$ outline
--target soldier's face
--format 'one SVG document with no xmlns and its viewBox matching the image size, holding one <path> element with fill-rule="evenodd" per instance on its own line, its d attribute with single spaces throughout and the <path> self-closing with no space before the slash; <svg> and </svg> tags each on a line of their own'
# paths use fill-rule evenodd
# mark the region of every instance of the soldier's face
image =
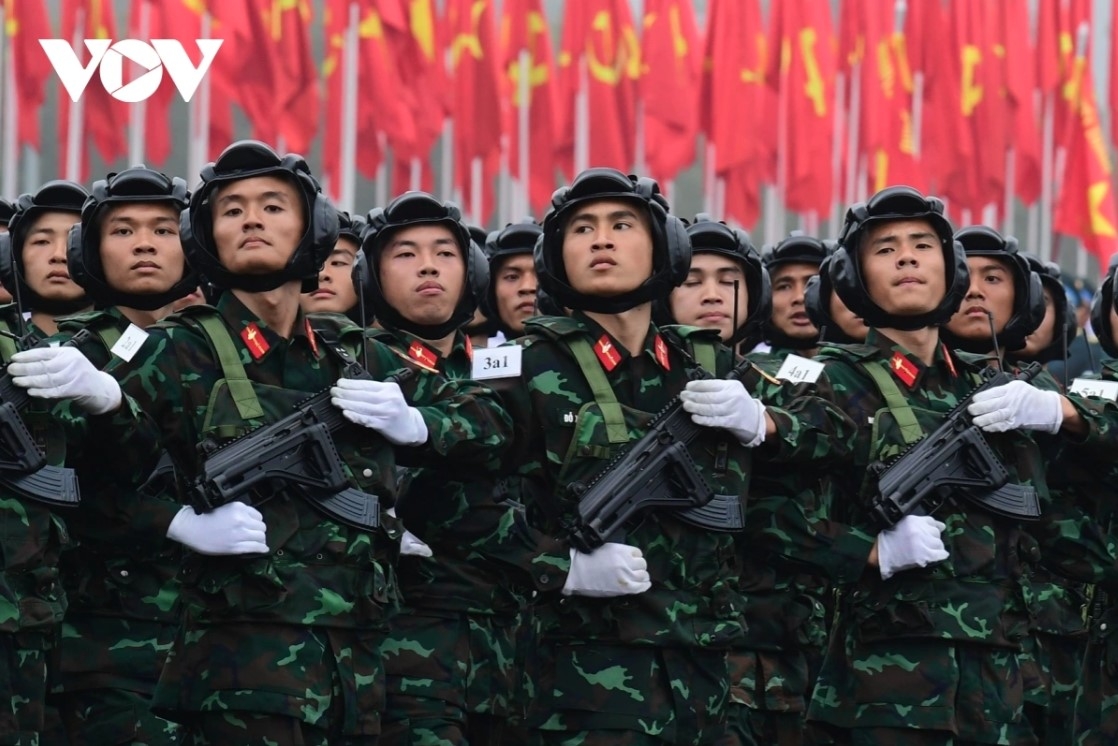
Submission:
<svg viewBox="0 0 1118 746">
<path fill-rule="evenodd" d="M 225 185 L 216 191 L 212 201 L 213 217 L 213 235 L 221 264 L 233 274 L 267 274 L 282 270 L 292 257 L 305 231 L 306 225 L 303 200 L 293 185 L 284 178 L 272 176 L 260 176 L 241 180 Z"/>
<path fill-rule="evenodd" d="M 1026 344 L 1020 355 L 1027 358 L 1033 357 L 1051 345 L 1055 338 L 1056 307 L 1051 291 L 1046 287 L 1043 290 L 1045 301 L 1045 314 L 1041 323 L 1035 331 L 1026 337 Z"/>
<path fill-rule="evenodd" d="M 793 339 L 812 339 L 818 334 L 818 330 L 812 323 L 806 311 L 805 300 L 805 290 L 809 279 L 818 273 L 818 265 L 807 263 L 788 263 L 775 265 L 771 270 L 772 296 L 772 310 L 771 323 L 780 331 Z"/>
<path fill-rule="evenodd" d="M 31 225 L 22 248 L 21 256 L 25 280 L 30 289 L 47 300 L 67 301 L 81 299 L 84 295 L 84 290 L 70 279 L 66 257 L 67 236 L 70 229 L 78 220 L 78 215 L 73 212 L 43 212 Z"/>
<path fill-rule="evenodd" d="M 465 289 L 466 268 L 462 250 L 452 232 L 442 225 L 418 225 L 399 230 L 390 236 L 380 253 L 378 265 L 380 284 L 386 301 L 405 318 L 415 324 L 432 325 L 444 323 L 452 317 Z"/>
<path fill-rule="evenodd" d="M 991 340 L 991 323 L 996 333 L 1001 333 L 1012 315 L 1015 292 L 1012 273 L 1008 264 L 999 259 L 991 257 L 968 257 L 967 261 L 970 277 L 970 286 L 959 309 L 948 322 L 947 329 L 953 334 L 964 339 Z"/>
<path fill-rule="evenodd" d="M 832 320 L 845 335 L 859 341 L 864 341 L 868 330 L 862 319 L 851 311 L 843 302 L 837 293 L 832 292 L 829 309 L 829 313 Z"/>
<path fill-rule="evenodd" d="M 673 318 L 678 324 L 718 329 L 722 341 L 730 339 L 735 331 L 735 320 L 738 327 L 747 321 L 748 292 L 743 271 L 740 263 L 728 257 L 707 252 L 693 255 L 688 275 L 683 284 L 672 291 L 669 301 Z"/>
<path fill-rule="evenodd" d="M 932 311 L 943 299 L 946 293 L 946 272 L 944 252 L 940 240 L 927 220 L 900 220 L 887 223 L 874 225 L 868 230 L 859 249 L 864 283 L 870 298 L 889 315 L 916 315 Z"/>
<path fill-rule="evenodd" d="M 532 254 L 517 254 L 505 258 L 497 265 L 494 280 L 494 292 L 498 314 L 503 324 L 517 332 L 522 332 L 526 320 L 536 315 L 537 278 Z"/>
<path fill-rule="evenodd" d="M 580 294 L 609 297 L 622 294 L 635 289 L 651 277 L 653 269 L 653 248 L 649 218 L 639 206 L 627 201 L 603 200 L 580 205 L 564 227 L 563 260 L 569 284 Z"/>
<path fill-rule="evenodd" d="M 301 295 L 301 306 L 305 312 L 329 312 L 344 313 L 356 306 L 358 301 L 352 278 L 353 267 L 358 249 L 357 243 L 343 236 L 336 243 L 333 251 L 326 261 L 318 276 L 318 287 L 314 292 Z"/>
<path fill-rule="evenodd" d="M 110 286 L 120 291 L 139 295 L 165 292 L 182 279 L 185 266 L 184 257 L 179 237 L 179 212 L 169 205 L 154 203 L 133 203 L 113 206 L 106 211 L 100 223 L 101 260 L 106 280 Z"/>
</svg>

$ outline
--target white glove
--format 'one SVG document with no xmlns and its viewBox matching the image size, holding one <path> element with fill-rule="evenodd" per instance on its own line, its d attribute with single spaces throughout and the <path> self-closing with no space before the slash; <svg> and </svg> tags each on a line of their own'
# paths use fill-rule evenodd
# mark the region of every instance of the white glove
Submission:
<svg viewBox="0 0 1118 746">
<path fill-rule="evenodd" d="M 433 557 L 433 552 L 431 547 L 409 531 L 405 530 L 400 541 L 400 555 L 406 555 L 424 557 Z"/>
<path fill-rule="evenodd" d="M 764 442 L 766 425 L 764 404 L 751 396 L 739 380 L 706 379 L 689 382 L 680 396 L 684 410 L 690 413 L 694 423 L 707 427 L 720 427 L 730 432 L 746 447 L 755 447 Z"/>
<path fill-rule="evenodd" d="M 949 555 L 945 548 L 941 535 L 947 525 L 930 516 L 908 515 L 892 527 L 879 533 L 877 537 L 878 561 L 881 577 L 887 579 L 898 572 L 924 566 L 947 559 Z"/>
<path fill-rule="evenodd" d="M 427 441 L 428 431 L 421 415 L 416 408 L 409 406 L 397 384 L 377 381 L 341 378 L 331 389 L 331 403 L 342 411 L 344 417 L 353 423 L 375 430 L 395 445 L 410 446 L 421 445 Z"/>
<path fill-rule="evenodd" d="M 1063 421 L 1061 394 L 1053 391 L 1043 391 L 1024 381 L 1014 381 L 976 394 L 968 408 L 975 425 L 987 432 L 1002 432 L 1015 429 L 1037 430 L 1053 434 L 1059 431 Z"/>
<path fill-rule="evenodd" d="M 192 507 L 186 506 L 177 513 L 168 528 L 166 536 L 201 554 L 210 555 L 229 555 L 259 553 L 265 554 L 270 551 L 266 543 L 266 526 L 259 511 L 241 502 L 232 502 L 221 506 L 210 512 L 201 514 L 196 513 Z"/>
<path fill-rule="evenodd" d="M 30 396 L 46 399 L 70 399 L 78 406 L 91 414 L 104 414 L 118 409 L 122 399 L 121 387 L 112 376 L 99 370 L 75 347 L 60 346 L 36 348 L 15 353 L 7 370 L 12 375 L 14 384 L 27 389 Z"/>
<path fill-rule="evenodd" d="M 650 578 L 642 552 L 639 548 L 619 543 L 605 543 L 588 555 L 571 548 L 571 559 L 570 570 L 562 591 L 563 595 L 578 595 L 601 598 L 643 593 L 651 588 Z"/>
</svg>

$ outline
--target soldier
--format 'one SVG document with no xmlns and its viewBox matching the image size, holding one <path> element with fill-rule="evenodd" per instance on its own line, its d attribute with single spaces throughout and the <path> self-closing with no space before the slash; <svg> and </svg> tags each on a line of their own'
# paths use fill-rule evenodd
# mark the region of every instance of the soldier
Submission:
<svg viewBox="0 0 1118 746">
<path fill-rule="evenodd" d="M 828 255 L 828 247 L 819 239 L 795 231 L 775 245 L 765 247 L 762 253 L 764 264 L 769 273 L 773 291 L 772 315 L 766 327 L 765 336 L 774 354 L 781 355 L 792 351 L 807 357 L 812 357 L 818 344 L 818 330 L 807 315 L 804 292 L 809 279 L 818 273 L 819 266 Z"/>
<path fill-rule="evenodd" d="M 358 300 L 352 277 L 353 269 L 360 246 L 360 238 L 365 226 L 365 221 L 361 217 L 353 218 L 347 211 L 338 210 L 339 236 L 333 249 L 319 273 L 317 289 L 301 296 L 301 307 L 305 313 L 326 312 L 350 314 L 356 311 Z"/>
<path fill-rule="evenodd" d="M 510 223 L 504 229 L 490 233 L 484 245 L 489 264 L 489 284 L 483 305 L 506 339 L 514 339 L 524 334 L 524 321 L 538 314 L 536 303 L 538 284 L 533 258 L 534 245 L 543 231 L 533 218 L 526 218 L 518 223 Z"/>
<path fill-rule="evenodd" d="M 437 386 L 436 407 L 411 408 L 397 383 L 338 376 L 353 365 L 353 352 L 339 345 L 328 322 L 317 328 L 300 313 L 299 297 L 337 241 L 337 215 L 300 156 L 280 156 L 261 142 L 239 141 L 206 166 L 181 222 L 188 262 L 223 289 L 215 307 L 196 306 L 155 326 L 134 358 L 111 367 L 121 384 L 66 348 L 45 348 L 24 352 L 12 375 L 35 396 L 66 399 L 89 414 L 88 456 L 120 480 L 134 485 L 153 469 L 161 445 L 171 454 L 180 485 L 193 485 L 207 449 L 283 417 L 309 395 L 326 390 L 349 424 L 337 430 L 333 439 L 350 485 L 364 492 L 364 504 L 377 494 L 390 506 L 395 493 L 393 446 L 426 446 L 423 456 L 437 463 L 481 463 L 502 443 L 508 426 L 501 410 L 470 394 L 486 394 L 482 387 L 449 383 Z M 184 617 L 154 696 L 154 712 L 184 724 L 188 742 L 196 744 L 375 743 L 384 702 L 384 678 L 379 652 L 388 616 L 397 603 L 392 542 L 366 518 L 344 518 L 320 500 L 314 487 L 278 478 L 247 495 L 258 507 L 234 501 L 202 514 L 187 505 L 171 519 L 166 534 L 191 546 L 180 573 Z M 382 377 L 400 364 L 397 355 L 370 340 L 365 350 L 373 377 Z M 98 454 L 124 441 L 132 448 Z"/>
<path fill-rule="evenodd" d="M 1071 345 L 1077 336 L 1079 329 L 1073 310 L 1069 304 L 1062 280 L 1059 266 L 1053 262 L 1042 262 L 1034 255 L 1024 254 L 1032 271 L 1041 278 L 1045 307 L 1045 315 L 1037 329 L 1027 336 L 1025 347 L 1016 355 L 1021 359 L 1045 364 L 1057 360 L 1066 359 Z M 1069 382 L 1062 380 L 1065 390 Z"/>
<path fill-rule="evenodd" d="M 830 256 L 820 266 L 818 274 L 809 279 L 805 292 L 805 307 L 812 322 L 820 331 L 820 342 L 835 344 L 856 344 L 864 342 L 868 329 L 862 320 L 853 313 L 833 290 L 829 277 Z"/>
<path fill-rule="evenodd" d="M 15 206 L 8 200 L 0 198 L 0 233 L 7 233 L 10 220 L 15 211 Z M 8 290 L 0 286 L 0 304 L 6 304 L 12 302 L 13 299 Z"/>
<path fill-rule="evenodd" d="M 937 328 L 952 317 L 970 286 L 965 253 L 954 239 L 941 202 L 909 187 L 891 187 L 850 208 L 830 271 L 831 284 L 849 308 L 871 328 L 863 345 L 827 348 L 815 359 L 824 360 L 839 403 L 859 427 L 848 468 L 835 473 L 837 504 L 862 534 L 866 569 L 859 580 L 843 591 L 829 648 L 808 716 L 830 726 L 838 744 L 913 744 L 1006 743 L 1020 732 L 1028 744 L 1028 730 L 1020 731 L 1023 697 L 1018 655 L 1028 622 L 1018 580 L 1023 570 L 1018 548 L 1025 540 L 1022 522 L 988 512 L 956 493 L 932 516 L 913 512 L 886 529 L 874 518 L 875 480 L 866 472 L 872 462 L 887 463 L 941 423 L 947 412 L 972 391 L 989 359 L 947 349 Z M 1019 380 L 976 394 L 967 410 L 1010 472 L 1010 483 L 1031 484 L 1045 510 L 1051 505 L 1045 483 L 1043 460 L 1034 440 L 1024 430 L 1104 438 L 1105 422 L 1099 412 Z M 1053 552 L 1075 549 L 1053 542 L 1045 546 Z"/>
<path fill-rule="evenodd" d="M 178 726 L 151 713 L 150 702 L 180 617 L 176 576 L 181 560 L 180 547 L 149 529 L 167 523 L 182 507 L 173 496 L 173 479 L 156 480 L 143 492 L 113 488 L 87 492 L 68 525 L 78 544 L 62 556 L 62 579 L 70 602 L 55 659 L 58 672 L 54 695 L 71 744 L 130 743 L 179 744 Z M 60 331 L 51 341 L 63 343 L 85 328 L 77 348 L 100 369 L 114 357 L 128 358 L 136 335 L 170 313 L 171 304 L 197 287 L 199 277 L 186 266 L 179 236 L 179 216 L 189 197 L 186 182 L 139 165 L 95 182 L 83 208 L 80 223 L 71 229 L 67 250 L 70 275 L 100 310 L 57 319 Z"/>
<path fill-rule="evenodd" d="M 556 192 L 534 255 L 540 284 L 560 306 L 572 309 L 571 316 L 529 319 L 517 347 L 497 348 L 509 356 L 510 376 L 495 382 L 516 425 L 517 442 L 504 459 L 523 479 L 521 493 L 532 523 L 566 548 L 578 501 L 569 484 L 589 484 L 615 456 L 647 431 L 652 414 L 679 400 L 704 432 L 691 452 L 714 491 L 735 500 L 745 499 L 752 449 L 761 448 L 769 457 L 841 456 L 845 418 L 811 397 L 801 398 L 801 416 L 762 403 L 747 393 L 761 373 L 749 366 L 743 381 L 711 378 L 688 382 L 698 368 L 725 377 L 736 361 L 714 332 L 682 327 L 664 331 L 651 323 L 652 303 L 687 278 L 691 244 L 681 221 L 671 216 L 655 182 L 599 167 L 581 173 L 570 187 Z M 534 669 L 538 687 L 527 718 L 534 744 L 709 743 L 724 734 L 728 691 L 727 650 L 742 641 L 741 612 L 735 599 L 735 553 L 731 534 L 685 523 L 672 510 L 645 512 L 623 532 L 588 553 L 572 548 L 542 553 L 536 563 L 537 591 L 534 608 L 540 632 Z"/>
</svg>

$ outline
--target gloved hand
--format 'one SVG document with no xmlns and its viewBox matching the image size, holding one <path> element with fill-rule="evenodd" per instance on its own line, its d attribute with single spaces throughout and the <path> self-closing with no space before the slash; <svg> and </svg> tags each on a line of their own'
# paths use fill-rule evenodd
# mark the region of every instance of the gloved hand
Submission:
<svg viewBox="0 0 1118 746">
<path fill-rule="evenodd" d="M 607 542 L 587 555 L 572 548 L 570 570 L 562 591 L 563 595 L 578 595 L 601 598 L 643 593 L 651 588 L 650 576 L 647 571 L 647 564 L 640 549 L 626 544 Z"/>
<path fill-rule="evenodd" d="M 396 445 L 413 446 L 425 443 L 429 433 L 421 415 L 416 408 L 409 406 L 397 384 L 376 381 L 341 378 L 331 389 L 331 403 L 342 410 L 343 416 L 350 421 L 381 433 L 385 438 Z"/>
<path fill-rule="evenodd" d="M 1058 432 L 1063 422 L 1062 401 L 1059 393 L 1039 389 L 1027 382 L 1018 380 L 977 393 L 968 408 L 975 425 L 987 432 L 1002 432 L 1015 429 L 1037 430 L 1053 434 Z"/>
<path fill-rule="evenodd" d="M 739 380 L 705 379 L 689 382 L 680 396 L 684 410 L 691 413 L 693 422 L 704 427 L 720 427 L 730 432 L 746 447 L 755 447 L 764 442 L 766 425 L 764 404 L 751 396 Z"/>
<path fill-rule="evenodd" d="M 882 579 L 887 579 L 898 572 L 924 566 L 947 559 L 949 555 L 945 548 L 941 535 L 947 525 L 930 516 L 908 515 L 892 527 L 879 533 L 877 538 L 878 563 Z"/>
<path fill-rule="evenodd" d="M 28 395 L 45 399 L 70 399 L 78 406 L 90 414 L 104 414 L 118 409 L 122 399 L 121 387 L 112 376 L 99 370 L 75 347 L 41 347 L 15 353 L 8 368 L 15 385 L 28 389 Z"/>
<path fill-rule="evenodd" d="M 433 552 L 430 546 L 409 531 L 405 529 L 400 541 L 400 555 L 407 555 L 425 557 L 433 557 Z M 396 515 L 394 506 L 386 511 L 391 516 L 395 519 Z"/>
<path fill-rule="evenodd" d="M 270 551 L 266 543 L 266 526 L 259 511 L 241 502 L 232 502 L 221 506 L 210 512 L 199 514 L 190 506 L 183 507 L 169 525 L 166 536 L 201 554 L 210 555 L 229 555 L 259 553 L 265 554 Z"/>
</svg>

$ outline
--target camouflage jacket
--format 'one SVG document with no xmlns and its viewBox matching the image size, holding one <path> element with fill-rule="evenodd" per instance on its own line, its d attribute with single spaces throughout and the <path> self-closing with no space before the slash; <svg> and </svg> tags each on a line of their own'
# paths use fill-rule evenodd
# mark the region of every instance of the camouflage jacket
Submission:
<svg viewBox="0 0 1118 746">
<path fill-rule="evenodd" d="M 526 335 L 516 341 L 523 349 L 521 377 L 496 383 L 516 426 L 516 443 L 506 456 L 506 467 L 523 478 L 522 493 L 532 523 L 559 540 L 578 503 L 566 488 L 573 482 L 589 483 L 616 455 L 645 433 L 655 414 L 671 404 L 701 362 L 723 377 L 736 365 L 732 352 L 718 343 L 716 333 L 686 327 L 649 328 L 644 349 L 633 356 L 590 318 L 578 312 L 569 317 L 544 317 L 528 321 Z M 558 640 L 594 640 L 633 645 L 731 647 L 742 643 L 741 608 L 736 586 L 740 569 L 733 535 L 694 528 L 665 511 L 645 513 L 622 539 L 642 549 L 654 584 L 651 590 L 636 596 L 606 599 L 545 594 L 537 610 L 545 637 Z M 716 493 L 747 497 L 753 458 L 795 461 L 823 453 L 841 453 L 841 412 L 835 420 L 803 420 L 787 410 L 768 408 L 779 432 L 752 452 L 723 430 L 713 429 L 693 446 L 690 453 Z M 588 376 L 600 370 L 614 401 L 598 401 Z M 620 406 L 624 430 L 612 438 L 605 410 L 615 402 Z M 760 371 L 750 366 L 742 376 L 747 390 L 754 390 Z M 565 573 L 568 560 L 564 553 L 555 557 L 556 570 Z"/>
<path fill-rule="evenodd" d="M 282 417 L 309 396 L 329 388 L 338 378 L 343 366 L 300 312 L 291 339 L 282 338 L 256 317 L 231 293 L 224 293 L 215 308 L 199 305 L 156 324 L 142 347 L 130 362 L 116 361 L 110 368 L 128 396 L 115 415 L 89 418 L 93 441 L 135 444 L 114 457 L 112 468 L 135 484 L 149 474 L 162 446 L 171 454 L 180 483 L 189 485 L 200 469 L 199 443 L 222 443 Z M 392 563 L 396 549 L 384 530 L 363 531 L 329 519 L 291 487 L 258 504 L 268 529 L 269 556 L 213 557 L 188 553 L 180 576 L 187 624 L 244 621 L 343 627 L 374 625 L 397 600 Z M 503 442 L 509 426 L 503 412 L 480 386 L 446 381 L 436 386 L 436 404 L 420 409 L 430 435 L 422 448 L 411 449 L 413 458 L 450 463 L 483 463 Z M 394 449 L 372 431 L 348 423 L 333 436 L 354 487 L 380 496 L 382 511 L 392 506 L 396 489 Z M 403 365 L 398 355 L 375 341 L 368 346 L 370 373 L 380 379 Z M 251 390 L 246 392 L 237 367 L 242 367 Z"/>
</svg>

